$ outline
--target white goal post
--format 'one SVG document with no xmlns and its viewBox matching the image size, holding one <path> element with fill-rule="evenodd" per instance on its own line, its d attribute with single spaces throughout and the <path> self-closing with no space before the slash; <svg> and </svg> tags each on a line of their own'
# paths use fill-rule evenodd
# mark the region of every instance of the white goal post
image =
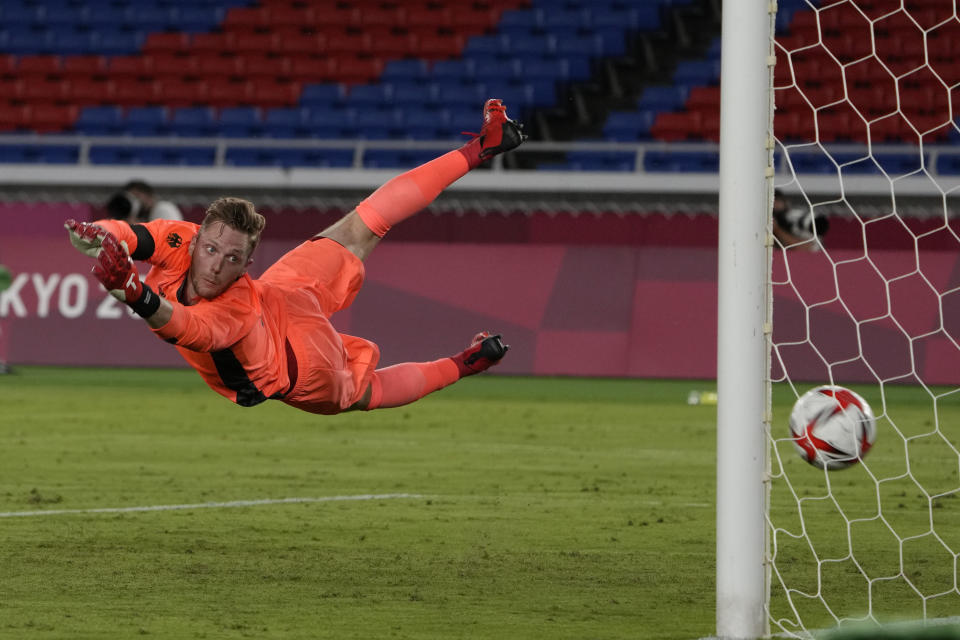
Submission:
<svg viewBox="0 0 960 640">
<path fill-rule="evenodd" d="M 717 408 L 717 635 L 722 638 L 813 637 L 821 629 L 867 638 L 881 625 L 887 637 L 915 637 L 921 627 L 937 625 L 936 637 L 960 637 L 960 259 L 960 225 L 955 214 L 960 188 L 960 20 L 955 4 L 938 0 L 787 0 L 778 19 L 776 1 L 728 0 L 724 3 L 721 108 Z M 818 470 L 796 455 L 787 422 L 792 402 L 813 386 L 849 386 L 869 402 L 876 416 L 877 442 L 859 462 L 843 470 Z M 777 219 L 792 232 L 772 238 Z M 776 199 L 778 213 L 772 218 L 775 187 L 784 191 Z"/>
<path fill-rule="evenodd" d="M 768 221 L 772 195 L 772 31 L 776 4 L 752 0 L 727 0 L 723 6 L 722 29 L 720 178 L 718 268 L 718 344 L 716 606 L 717 634 L 722 638 L 752 638 L 767 634 L 766 524 L 767 422 L 769 393 L 767 388 L 769 308 L 767 276 L 769 272 Z"/>
</svg>

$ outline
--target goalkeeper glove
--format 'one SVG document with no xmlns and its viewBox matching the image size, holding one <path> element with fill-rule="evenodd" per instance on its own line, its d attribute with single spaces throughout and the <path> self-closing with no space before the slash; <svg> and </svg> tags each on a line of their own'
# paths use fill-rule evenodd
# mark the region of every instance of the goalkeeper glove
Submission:
<svg viewBox="0 0 960 640">
<path fill-rule="evenodd" d="M 104 238 L 109 232 L 94 223 L 78 222 L 73 219 L 68 219 L 63 226 L 68 230 L 71 243 L 76 249 L 87 256 L 96 258 L 100 251 L 101 244 Z M 118 243 L 123 247 L 125 251 L 129 252 L 126 242 L 122 242 Z"/>
<path fill-rule="evenodd" d="M 144 318 L 152 316 L 160 306 L 160 297 L 147 285 L 142 282 L 133 262 L 121 244 L 108 232 L 103 232 L 98 250 L 97 263 L 93 268 L 93 274 L 110 293 L 114 297 L 130 306 L 134 312 Z"/>
</svg>

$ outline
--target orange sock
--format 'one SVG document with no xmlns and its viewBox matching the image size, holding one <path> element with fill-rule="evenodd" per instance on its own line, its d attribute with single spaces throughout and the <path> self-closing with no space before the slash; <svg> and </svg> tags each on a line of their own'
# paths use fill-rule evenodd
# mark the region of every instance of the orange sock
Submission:
<svg viewBox="0 0 960 640">
<path fill-rule="evenodd" d="M 372 389 L 368 410 L 401 406 L 415 401 L 433 392 L 443 388 L 457 381 L 460 377 L 457 365 L 448 357 L 433 362 L 417 363 L 403 363 L 376 370 L 372 376 L 371 385 Z"/>
<path fill-rule="evenodd" d="M 454 150 L 402 174 L 388 181 L 356 206 L 356 210 L 365 225 L 377 236 L 383 237 L 392 226 L 420 211 L 428 205 L 448 186 L 471 170 L 465 156 L 458 150 Z"/>
</svg>

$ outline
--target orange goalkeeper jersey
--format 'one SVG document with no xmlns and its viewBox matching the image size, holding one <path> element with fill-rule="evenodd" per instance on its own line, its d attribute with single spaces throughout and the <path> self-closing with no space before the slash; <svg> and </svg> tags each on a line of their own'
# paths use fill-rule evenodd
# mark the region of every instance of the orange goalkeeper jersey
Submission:
<svg viewBox="0 0 960 640">
<path fill-rule="evenodd" d="M 133 225 L 111 219 L 96 222 L 126 244 L 131 257 L 153 265 L 143 280 L 174 307 L 172 317 L 164 326 L 153 330 L 159 337 L 174 344 L 182 356 L 215 391 L 242 406 L 254 406 L 271 397 L 314 413 L 337 413 L 357 402 L 364 392 L 380 355 L 377 346 L 367 340 L 338 333 L 329 322 L 330 314 L 351 304 L 363 280 L 362 262 L 334 241 L 307 242 L 285 255 L 257 281 L 245 274 L 218 297 L 186 305 L 183 293 L 191 262 L 190 245 L 200 225 L 182 221 L 159 220 Z"/>
</svg>

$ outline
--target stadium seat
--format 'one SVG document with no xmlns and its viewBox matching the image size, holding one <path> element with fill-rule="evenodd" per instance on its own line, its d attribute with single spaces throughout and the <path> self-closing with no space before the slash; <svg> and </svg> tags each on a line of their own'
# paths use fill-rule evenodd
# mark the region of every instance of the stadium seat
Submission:
<svg viewBox="0 0 960 640">
<path fill-rule="evenodd" d="M 130 107 L 126 112 L 123 123 L 125 133 L 136 136 L 159 136 L 167 133 L 167 115 L 166 108 L 154 106 Z"/>
<path fill-rule="evenodd" d="M 217 122 L 210 107 L 190 106 L 173 109 L 170 116 L 169 124 L 170 132 L 175 135 L 185 137 L 203 137 L 215 135 L 217 128 Z"/>
<path fill-rule="evenodd" d="M 217 122 L 217 131 L 221 136 L 238 138 L 249 137 L 256 137 L 262 133 L 262 124 L 259 109 L 251 106 L 238 106 L 236 107 L 227 107 L 220 110 Z"/>
</svg>

